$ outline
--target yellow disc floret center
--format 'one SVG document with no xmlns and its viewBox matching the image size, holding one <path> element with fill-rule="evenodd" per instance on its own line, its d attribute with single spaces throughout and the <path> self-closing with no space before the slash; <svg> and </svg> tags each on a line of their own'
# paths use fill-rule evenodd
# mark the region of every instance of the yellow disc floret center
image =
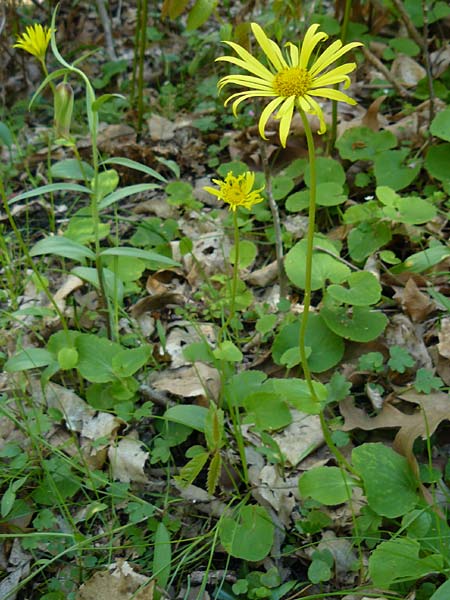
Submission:
<svg viewBox="0 0 450 600">
<path fill-rule="evenodd" d="M 308 71 L 305 69 L 297 67 L 291 67 L 278 72 L 275 76 L 273 86 L 274 90 L 277 95 L 283 97 L 298 96 L 303 96 L 307 93 L 311 86 L 312 78 Z"/>
<path fill-rule="evenodd" d="M 245 200 L 246 192 L 243 188 L 244 181 L 242 181 L 243 177 L 244 176 L 234 177 L 229 174 L 228 175 L 221 187 L 221 191 L 223 195 L 223 200 L 232 206 L 241 204 Z"/>
</svg>

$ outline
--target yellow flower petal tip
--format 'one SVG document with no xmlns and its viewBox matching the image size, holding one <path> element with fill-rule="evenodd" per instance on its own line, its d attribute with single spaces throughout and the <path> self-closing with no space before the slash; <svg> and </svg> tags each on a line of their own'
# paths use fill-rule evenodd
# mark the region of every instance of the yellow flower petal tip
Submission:
<svg viewBox="0 0 450 600">
<path fill-rule="evenodd" d="M 344 63 L 330 69 L 332 64 L 340 59 L 346 53 L 362 44 L 358 42 L 352 42 L 344 45 L 339 40 L 332 43 L 310 63 L 311 58 L 319 43 L 324 41 L 329 37 L 323 32 L 318 32 L 319 24 L 313 24 L 307 30 L 302 43 L 298 46 L 287 42 L 285 52 L 273 41 L 268 38 L 262 28 L 257 23 L 252 23 L 251 27 L 257 41 L 267 60 L 267 67 L 240 45 L 233 42 L 226 42 L 236 52 L 237 56 L 222 56 L 215 60 L 230 62 L 248 72 L 244 75 L 229 75 L 220 79 L 218 83 L 219 90 L 230 83 L 247 89 L 230 95 L 225 102 L 225 106 L 231 101 L 234 115 L 241 102 L 253 98 L 272 98 L 262 112 L 259 121 L 259 133 L 265 139 L 265 127 L 270 116 L 274 113 L 275 118 L 280 120 L 279 132 L 281 144 L 285 148 L 295 108 L 318 117 L 320 124 L 319 133 L 324 133 L 326 129 L 323 112 L 315 97 L 325 98 L 355 104 L 355 100 L 331 86 L 341 83 L 347 88 L 351 82 L 348 76 L 356 67 L 355 63 Z"/>
<path fill-rule="evenodd" d="M 31 54 L 43 62 L 51 37 L 51 29 L 45 26 L 39 24 L 35 24 L 32 26 L 27 26 L 26 31 L 17 37 L 17 41 L 13 47 L 21 49 Z"/>
<path fill-rule="evenodd" d="M 253 190 L 255 175 L 253 172 L 248 171 L 235 177 L 230 171 L 224 180 L 212 180 L 219 187 L 217 188 L 207 186 L 202 189 L 216 196 L 229 205 L 229 210 L 236 211 L 239 206 L 249 209 L 254 205 L 263 201 L 263 197 L 259 196 L 263 188 Z"/>
</svg>

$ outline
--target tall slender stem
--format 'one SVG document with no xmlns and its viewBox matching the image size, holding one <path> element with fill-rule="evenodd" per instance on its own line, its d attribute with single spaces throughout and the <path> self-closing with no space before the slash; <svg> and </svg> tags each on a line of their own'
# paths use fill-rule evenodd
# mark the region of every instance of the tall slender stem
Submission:
<svg viewBox="0 0 450 600">
<path fill-rule="evenodd" d="M 316 209 L 316 189 L 317 185 L 315 147 L 312 132 L 307 118 L 303 110 L 299 109 L 300 115 L 303 122 L 307 142 L 310 172 L 310 187 L 309 216 L 307 235 L 307 246 L 305 270 L 305 282 L 302 319 L 301 320 L 299 338 L 299 349 L 303 373 L 310 393 L 313 400 L 319 404 L 321 404 L 314 387 L 307 359 L 306 352 L 305 340 L 311 301 L 312 264 L 314 245 L 315 217 Z M 332 439 L 332 435 L 328 425 L 322 408 L 320 408 L 320 419 L 322 430 L 326 444 L 336 459 L 339 465 L 344 466 L 357 477 L 359 475 L 354 468 L 347 460 L 335 445 Z"/>
<path fill-rule="evenodd" d="M 239 270 L 240 252 L 240 244 L 237 211 L 233 210 L 234 243 L 234 256 L 233 275 L 232 284 L 231 299 L 229 321 L 230 322 L 234 319 L 235 313 L 235 309 L 237 289 L 238 274 Z"/>
<path fill-rule="evenodd" d="M 300 115 L 303 122 L 307 142 L 310 172 L 310 192 L 307 237 L 307 246 L 305 270 L 305 280 L 303 308 L 299 337 L 299 348 L 302 367 L 307 384 L 312 397 L 316 402 L 320 402 L 314 388 L 306 355 L 305 339 L 311 301 L 312 260 L 313 254 L 315 224 L 316 202 L 316 188 L 317 184 L 316 173 L 316 162 L 314 141 L 311 129 L 307 118 L 303 110 L 299 109 Z"/>
</svg>

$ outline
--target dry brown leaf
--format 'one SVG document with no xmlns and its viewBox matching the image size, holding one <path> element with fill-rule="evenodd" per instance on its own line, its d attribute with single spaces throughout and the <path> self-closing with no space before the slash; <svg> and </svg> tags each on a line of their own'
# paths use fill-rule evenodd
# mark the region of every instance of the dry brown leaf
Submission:
<svg viewBox="0 0 450 600">
<path fill-rule="evenodd" d="M 145 483 L 148 479 L 144 472 L 144 466 L 149 456 L 149 452 L 143 451 L 141 441 L 130 435 L 121 439 L 116 446 L 111 445 L 108 451 L 108 455 L 112 471 L 113 478 L 123 482 L 134 482 Z"/>
<path fill-rule="evenodd" d="M 419 63 L 409 56 L 402 54 L 398 54 L 394 60 L 391 67 L 391 75 L 405 87 L 412 87 L 417 86 L 418 82 L 426 76 L 426 70 Z"/>
<path fill-rule="evenodd" d="M 441 322 L 441 327 L 438 336 L 439 342 L 437 346 L 439 354 L 445 358 L 450 358 L 450 317 L 444 317 Z"/>
<path fill-rule="evenodd" d="M 420 291 L 413 278 L 409 278 L 402 293 L 396 293 L 395 298 L 400 297 L 401 306 L 414 322 L 422 322 L 429 314 L 435 310 L 435 304 L 428 295 Z"/>
<path fill-rule="evenodd" d="M 278 445 L 285 458 L 292 466 L 296 466 L 307 456 L 314 450 L 324 443 L 324 439 L 319 416 L 306 414 L 292 409 L 293 422 L 280 433 L 276 433 L 272 436 Z"/>
<path fill-rule="evenodd" d="M 169 369 L 163 372 L 154 374 L 151 379 L 151 384 L 157 391 L 165 391 L 181 397 L 210 396 L 215 400 L 218 399 L 221 383 L 219 370 L 200 362 L 196 362 L 193 366 L 186 366 L 171 370 Z"/>
<path fill-rule="evenodd" d="M 450 399 L 448 394 L 441 392 L 430 393 L 426 395 L 412 390 L 398 396 L 400 399 L 417 404 L 422 409 L 410 414 L 404 413 L 386 401 L 380 413 L 374 417 L 370 417 L 364 410 L 356 407 L 352 398 L 349 397 L 340 402 L 340 410 L 344 420 L 343 430 L 348 431 L 358 428 L 368 431 L 383 428 L 400 428 L 394 440 L 394 447 L 411 461 L 415 463 L 412 451 L 414 442 L 417 437 L 426 438 L 434 433 L 441 422 L 445 420 L 450 420 Z"/>
<path fill-rule="evenodd" d="M 164 117 L 160 116 L 154 113 L 147 121 L 148 126 L 151 139 L 156 142 L 159 141 L 167 141 L 173 139 L 175 130 L 175 123 Z"/>
<path fill-rule="evenodd" d="M 432 369 L 432 362 L 425 344 L 422 338 L 422 332 L 419 326 L 415 326 L 405 314 L 395 314 L 391 319 L 385 331 L 385 336 L 386 342 L 389 347 L 396 345 L 406 348 L 411 355 L 420 367 Z"/>
<path fill-rule="evenodd" d="M 111 565 L 109 571 L 100 571 L 96 573 L 85 583 L 80 588 L 76 596 L 77 600 L 153 600 L 155 583 L 149 577 L 139 574 L 127 561 L 117 560 L 117 563 Z"/>
</svg>

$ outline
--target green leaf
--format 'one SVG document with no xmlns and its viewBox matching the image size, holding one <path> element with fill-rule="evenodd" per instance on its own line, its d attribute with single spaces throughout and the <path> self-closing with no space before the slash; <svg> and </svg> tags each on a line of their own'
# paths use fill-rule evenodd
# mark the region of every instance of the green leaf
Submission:
<svg viewBox="0 0 450 600">
<path fill-rule="evenodd" d="M 286 197 L 294 187 L 295 183 L 293 178 L 288 176 L 282 175 L 278 175 L 272 178 L 272 195 L 275 200 L 280 200 Z"/>
<path fill-rule="evenodd" d="M 333 182 L 340 185 L 342 187 L 346 180 L 346 175 L 341 163 L 334 159 L 326 157 L 319 157 L 316 158 L 316 170 L 317 184 L 320 185 L 320 184 Z M 308 187 L 310 187 L 310 167 L 308 163 L 305 169 L 305 182 Z"/>
<path fill-rule="evenodd" d="M 26 192 L 16 195 L 8 200 L 8 204 L 12 204 L 20 200 L 27 199 L 33 197 L 40 196 L 48 193 L 68 191 L 74 192 L 78 192 L 90 194 L 92 193 L 92 190 L 84 186 L 78 184 L 66 183 L 55 183 L 47 185 L 38 187 Z"/>
<path fill-rule="evenodd" d="M 50 236 L 38 241 L 31 249 L 29 254 L 32 256 L 36 256 L 50 254 L 63 257 L 82 262 L 87 258 L 91 260 L 95 260 L 95 255 L 93 251 L 86 247 L 70 239 L 63 236 Z"/>
<path fill-rule="evenodd" d="M 170 258 L 152 251 L 139 249 L 140 248 L 126 247 L 114 247 L 105 249 L 100 252 L 100 256 L 116 256 L 140 258 L 140 259 L 153 261 L 159 263 L 163 266 L 180 266 L 180 264 Z"/>
<path fill-rule="evenodd" d="M 138 162 L 127 158 L 121 157 L 116 157 L 112 158 L 109 158 L 103 161 L 102 161 L 101 165 L 112 164 L 122 166 L 142 172 L 155 178 L 162 182 L 166 183 L 167 182 L 166 178 L 153 169 L 147 166 Z"/>
<path fill-rule="evenodd" d="M 28 348 L 20 351 L 5 362 L 4 369 L 8 372 L 15 372 L 37 368 L 49 365 L 53 362 L 53 355 L 48 350 L 40 348 Z"/>
<path fill-rule="evenodd" d="M 126 349 L 122 350 L 113 356 L 112 361 L 112 368 L 115 374 L 119 377 L 130 377 L 146 364 L 151 354 L 151 348 L 148 344 L 140 347 L 131 349 Z"/>
<path fill-rule="evenodd" d="M 343 356 L 345 347 L 342 338 L 334 333 L 326 324 L 322 317 L 318 314 L 313 313 L 309 315 L 305 338 L 305 345 L 310 348 L 310 354 L 308 357 L 308 363 L 311 371 L 316 373 L 325 371 L 339 363 Z M 276 364 L 282 364 L 282 358 L 289 349 L 294 348 L 298 348 L 300 321 L 282 327 L 279 332 L 275 337 L 272 347 L 272 355 L 273 359 Z"/>
<path fill-rule="evenodd" d="M 332 467 L 320 466 L 311 469 L 303 474 L 299 480 L 299 490 L 302 497 L 310 497 L 323 504 L 330 506 L 340 504 L 348 500 L 351 495 L 351 489 L 354 483 L 350 476 L 337 467 Z"/>
<path fill-rule="evenodd" d="M 206 416 L 205 425 L 205 437 L 209 451 L 217 451 L 223 444 L 224 428 L 224 414 L 222 410 L 217 408 L 215 404 L 211 403 Z"/>
<path fill-rule="evenodd" d="M 418 392 L 422 392 L 427 394 L 431 393 L 433 389 L 436 390 L 440 389 L 444 384 L 441 378 L 434 376 L 433 371 L 425 368 L 419 368 L 416 374 L 416 378 L 413 385 Z"/>
<path fill-rule="evenodd" d="M 222 466 L 222 460 L 220 452 L 216 452 L 213 457 L 208 468 L 207 479 L 207 490 L 208 494 L 213 495 L 218 484 L 221 472 Z"/>
<path fill-rule="evenodd" d="M 123 188 L 120 188 L 112 193 L 104 197 L 99 204 L 99 209 L 101 210 L 125 198 L 135 194 L 143 192 L 160 188 L 160 186 L 156 184 L 134 184 L 136 185 L 127 186 Z"/>
<path fill-rule="evenodd" d="M 186 487 L 192 483 L 200 473 L 206 464 L 209 458 L 209 452 L 205 451 L 196 455 L 190 460 L 179 470 L 179 475 L 174 478 L 179 482 L 181 486 Z"/>
<path fill-rule="evenodd" d="M 323 248 L 326 252 L 316 249 L 313 253 L 312 278 L 312 290 L 316 290 L 322 288 L 329 279 L 334 283 L 340 283 L 346 279 L 351 272 L 348 266 L 342 263 L 339 259 L 339 254 L 332 242 L 319 236 L 315 236 L 314 243 L 315 247 Z M 285 258 L 285 268 L 289 281 L 303 290 L 305 285 L 307 240 L 301 240 L 288 252 Z"/>
<path fill-rule="evenodd" d="M 167 589 L 167 587 L 170 575 L 172 557 L 170 536 L 169 532 L 163 522 L 160 522 L 156 529 L 154 540 L 154 546 L 152 566 L 152 572 L 158 584 L 161 589 Z"/>
<path fill-rule="evenodd" d="M 331 284 L 327 288 L 327 292 L 335 301 L 355 306 L 366 306 L 375 304 L 381 299 L 381 286 L 376 277 L 371 273 L 367 271 L 358 271 L 350 274 L 345 283 L 349 286 L 347 288 L 342 285 Z"/>
<path fill-rule="evenodd" d="M 433 594 L 430 599 L 431 600 L 448 600 L 449 597 L 450 599 L 450 579 L 449 579 L 438 588 Z"/>
<path fill-rule="evenodd" d="M 246 421 L 254 422 L 257 428 L 268 431 L 273 431 L 288 426 L 292 421 L 292 416 L 286 402 L 278 395 L 272 392 L 256 391 L 245 397 L 243 403 L 246 410 L 248 419 Z"/>
<path fill-rule="evenodd" d="M 243 399 L 254 391 L 258 391 L 262 383 L 267 379 L 267 375 L 261 371 L 247 370 L 249 371 L 243 371 L 232 376 L 229 382 L 226 383 L 224 387 L 224 394 L 225 400 L 228 406 L 243 406 Z"/>
<path fill-rule="evenodd" d="M 81 163 L 76 159 L 65 159 L 53 164 L 50 169 L 50 173 L 53 178 L 71 179 L 80 180 L 85 180 L 89 181 L 94 175 L 94 169 L 87 163 L 83 161 Z"/>
<path fill-rule="evenodd" d="M 196 1 L 193 7 L 190 11 L 187 20 L 186 27 L 189 32 L 198 28 L 206 22 L 212 13 L 215 8 L 217 4 L 217 0 L 196 0 Z"/>
<path fill-rule="evenodd" d="M 420 578 L 432 573 L 441 571 L 443 564 L 443 556 L 439 554 L 430 555 L 423 558 L 418 557 L 421 547 L 418 541 L 407 538 L 397 538 L 397 539 L 386 541 L 378 545 L 369 558 L 369 574 L 375 586 L 385 589 L 389 589 L 393 583 L 405 581 L 415 581 Z"/>
<path fill-rule="evenodd" d="M 419 500 L 417 492 L 417 483 L 406 458 L 400 455 L 390 448 L 380 443 L 365 443 L 352 450 L 352 461 L 363 480 L 368 503 L 371 509 L 379 515 L 394 518 L 405 514 L 414 508 Z"/>
<path fill-rule="evenodd" d="M 400 266 L 401 270 L 407 270 L 412 272 L 419 273 L 431 268 L 443 260 L 450 256 L 450 248 L 441 244 L 439 242 L 432 245 L 427 249 L 419 252 L 412 255 Z"/>
<path fill-rule="evenodd" d="M 329 581 L 332 576 L 332 567 L 334 562 L 334 558 L 332 554 L 329 550 L 325 550 L 321 551 L 315 551 L 312 555 L 312 561 L 308 569 L 308 578 L 312 583 L 317 584 L 324 581 Z"/>
<path fill-rule="evenodd" d="M 229 340 L 225 340 L 225 341 L 221 343 L 219 347 L 214 350 L 213 353 L 214 357 L 219 360 L 223 360 L 227 362 L 241 362 L 243 359 L 243 354 L 235 344 Z"/>
<path fill-rule="evenodd" d="M 219 535 L 221 543 L 229 554 L 234 557 L 253 562 L 263 560 L 269 553 L 273 543 L 274 533 L 275 527 L 267 511 L 262 506 L 245 506 L 236 512 L 235 518 L 224 516 L 219 523 Z"/>
<path fill-rule="evenodd" d="M 415 366 L 415 360 L 405 348 L 396 345 L 389 347 L 390 358 L 387 363 L 390 368 L 400 373 L 404 373 L 406 369 Z"/>
<path fill-rule="evenodd" d="M 176 405 L 178 406 L 173 406 L 167 409 L 163 416 L 164 419 L 185 425 L 203 433 L 205 432 L 205 424 L 208 411 L 205 407 L 194 405 Z"/>
<path fill-rule="evenodd" d="M 396 191 L 404 188 L 410 185 L 417 176 L 421 168 L 421 164 L 419 159 L 411 159 L 406 165 L 404 162 L 409 153 L 408 149 L 390 150 L 376 156 L 374 163 L 374 172 L 378 186 L 387 186 Z"/>
<path fill-rule="evenodd" d="M 0 141 L 10 149 L 14 143 L 14 139 L 11 131 L 8 126 L 4 123 L 0 121 Z"/>
<path fill-rule="evenodd" d="M 122 347 L 118 344 L 106 339 L 93 334 L 80 334 L 76 339 L 75 344 L 79 354 L 79 361 L 77 367 L 81 375 L 90 382 L 95 383 L 106 383 L 117 379 L 112 366 L 114 356 L 122 352 Z"/>
<path fill-rule="evenodd" d="M 116 170 L 112 169 L 108 169 L 99 173 L 97 179 L 97 198 L 101 199 L 115 191 L 119 182 L 119 176 Z M 94 190 L 95 179 L 92 179 L 91 186 Z"/>
<path fill-rule="evenodd" d="M 336 145 L 342 158 L 353 161 L 362 160 L 373 160 L 377 155 L 393 148 L 397 146 L 397 140 L 394 134 L 386 130 L 375 132 L 369 128 L 365 127 L 355 127 L 346 130 L 342 136 L 336 141 Z"/>
<path fill-rule="evenodd" d="M 431 134 L 444 140 L 450 142 L 450 107 L 447 107 L 446 109 L 440 112 L 436 115 L 431 123 L 430 128 Z"/>
<path fill-rule="evenodd" d="M 115 302 L 122 303 L 124 290 L 122 281 L 116 277 L 115 273 L 107 268 L 103 268 L 103 275 L 106 294 Z M 93 267 L 81 267 L 74 267 L 71 272 L 78 277 L 86 281 L 92 285 L 97 289 L 99 289 L 98 271 Z"/>
<path fill-rule="evenodd" d="M 239 241 L 239 268 L 244 269 L 248 267 L 252 264 L 256 257 L 257 253 L 257 246 L 252 242 L 247 240 Z M 236 250 L 234 245 L 233 245 L 230 252 L 230 263 L 234 265 L 235 261 Z"/>
<path fill-rule="evenodd" d="M 384 222 L 379 221 L 377 222 L 363 222 L 349 232 L 348 239 L 348 247 L 351 258 L 357 262 L 362 262 L 383 246 L 390 242 L 392 238 L 391 230 L 388 224 Z"/>
<path fill-rule="evenodd" d="M 367 342 L 375 339 L 382 334 L 388 322 L 387 318 L 383 313 L 375 311 L 363 306 L 355 306 L 351 310 L 344 306 L 333 305 L 329 300 L 321 309 L 320 314 L 329 328 L 336 334 L 344 338 L 359 342 Z"/>
<path fill-rule="evenodd" d="M 439 180 L 445 182 L 450 180 L 450 172 L 448 166 L 450 162 L 450 142 L 437 145 L 431 145 L 428 150 L 425 160 L 425 167 L 429 174 Z"/>
</svg>

